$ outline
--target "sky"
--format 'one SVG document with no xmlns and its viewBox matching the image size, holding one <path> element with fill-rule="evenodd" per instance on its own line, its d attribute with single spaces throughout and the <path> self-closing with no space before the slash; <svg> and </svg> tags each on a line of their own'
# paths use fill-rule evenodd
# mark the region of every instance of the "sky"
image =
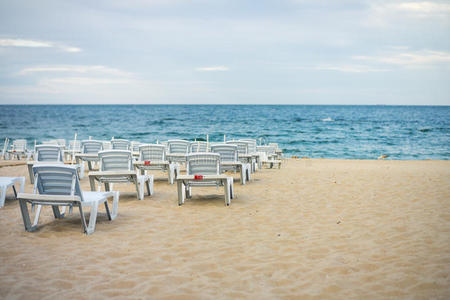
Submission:
<svg viewBox="0 0 450 300">
<path fill-rule="evenodd" d="M 318 0 L 227 0 L 141 0 L 55 1 L 0 0 L 0 104 L 352 104 L 423 105 L 450 105 L 450 1 Z"/>
</svg>

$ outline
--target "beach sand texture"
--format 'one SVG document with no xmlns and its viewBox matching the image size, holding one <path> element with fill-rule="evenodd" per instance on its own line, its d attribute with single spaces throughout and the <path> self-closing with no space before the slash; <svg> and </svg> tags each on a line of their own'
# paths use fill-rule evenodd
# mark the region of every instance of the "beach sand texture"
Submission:
<svg viewBox="0 0 450 300">
<path fill-rule="evenodd" d="M 223 189 L 207 188 L 193 188 L 193 196 L 180 208 L 177 204 L 176 185 L 168 185 L 163 173 L 155 172 L 156 177 L 165 179 L 156 181 L 154 195 L 138 202 L 132 185 L 114 185 L 121 192 L 118 218 L 108 222 L 102 207 L 94 235 L 87 236 L 81 233 L 81 223 L 78 211 L 61 220 L 54 220 L 49 207 L 44 208 L 39 231 L 31 233 L 24 230 L 18 203 L 9 190 L 5 207 L 0 210 L 0 298 L 25 299 L 153 298 L 158 299 L 310 299 L 387 298 L 450 299 L 450 161 L 381 161 L 288 159 L 280 169 L 265 169 L 254 174 L 253 181 L 243 187 L 235 180 L 236 197 L 228 208 L 224 204 Z M 0 167 L 0 176 L 26 176 L 26 166 Z M 86 178 L 81 181 L 85 191 L 90 189 Z M 26 191 L 33 190 L 27 177 Z"/>
</svg>

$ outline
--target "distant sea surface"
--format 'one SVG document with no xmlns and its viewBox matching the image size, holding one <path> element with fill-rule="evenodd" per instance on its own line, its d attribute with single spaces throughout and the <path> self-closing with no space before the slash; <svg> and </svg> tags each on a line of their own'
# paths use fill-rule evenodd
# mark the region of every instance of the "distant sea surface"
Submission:
<svg viewBox="0 0 450 300">
<path fill-rule="evenodd" d="M 172 139 L 205 139 L 208 133 L 211 141 L 222 141 L 225 134 L 227 140 L 253 137 L 260 139 L 262 143 L 277 142 L 287 156 L 295 155 L 318 158 L 375 159 L 383 154 L 389 155 L 389 159 L 411 160 L 426 159 L 450 159 L 450 106 L 331 106 L 243 105 L 1 105 L 0 110 L 0 145 L 6 137 L 13 139 L 27 139 L 31 148 L 36 138 L 38 143 L 45 140 L 60 138 L 73 139 L 74 133 L 78 132 L 78 139 L 88 139 L 89 135 L 94 139 L 109 140 L 113 137 L 152 143 Z"/>
</svg>

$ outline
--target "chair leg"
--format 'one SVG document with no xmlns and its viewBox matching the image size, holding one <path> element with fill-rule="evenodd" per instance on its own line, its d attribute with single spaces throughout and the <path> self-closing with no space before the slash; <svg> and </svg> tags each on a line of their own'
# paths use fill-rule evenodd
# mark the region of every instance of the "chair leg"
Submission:
<svg viewBox="0 0 450 300">
<path fill-rule="evenodd" d="M 106 192 L 110 191 L 110 186 L 108 182 L 104 182 L 105 190 Z"/>
<path fill-rule="evenodd" d="M 98 213 L 98 209 L 99 203 L 96 201 L 92 203 L 89 220 L 89 223 L 86 234 L 91 234 L 95 231 L 96 221 Z"/>
<path fill-rule="evenodd" d="M 19 199 L 19 203 L 23 220 L 25 228 L 26 231 L 31 232 L 35 230 L 36 230 L 37 226 L 32 226 L 31 224 L 27 203 L 25 200 Z"/>
<path fill-rule="evenodd" d="M 7 186 L 2 186 L 0 191 L 0 208 L 4 206 L 5 201 L 6 197 L 6 192 Z"/>
<path fill-rule="evenodd" d="M 118 212 L 118 208 L 119 196 L 120 195 L 119 191 L 114 191 L 112 207 L 111 215 L 110 216 L 110 220 L 114 220 L 117 216 Z"/>
<path fill-rule="evenodd" d="M 154 181 L 153 175 L 150 175 L 148 180 L 146 182 L 148 194 L 150 197 L 153 193 Z"/>
<path fill-rule="evenodd" d="M 185 187 L 182 180 L 177 180 L 177 184 L 178 200 L 178 205 L 180 206 L 184 203 L 185 191 Z"/>
<path fill-rule="evenodd" d="M 109 220 L 113 220 L 111 218 L 111 214 L 109 208 L 109 207 L 108 203 L 107 198 L 104 203 L 107 216 Z"/>
<path fill-rule="evenodd" d="M 246 183 L 245 172 L 246 174 L 246 168 L 244 164 L 243 163 L 240 167 L 240 177 L 241 185 L 245 185 Z"/>
<path fill-rule="evenodd" d="M 33 226 L 37 226 L 40 215 L 41 209 L 42 209 L 42 205 L 37 205 L 37 207 L 34 220 L 33 225 Z"/>
<path fill-rule="evenodd" d="M 144 188 L 143 181 L 144 177 L 140 177 L 139 179 L 136 177 L 135 176 L 133 180 L 136 187 L 137 196 L 138 200 L 143 200 L 144 196 Z"/>
<path fill-rule="evenodd" d="M 63 218 L 64 216 L 65 208 L 64 211 L 63 213 L 60 212 L 59 207 L 59 206 L 52 205 L 52 208 L 55 218 Z"/>
<path fill-rule="evenodd" d="M 88 228 L 86 222 L 85 216 L 83 211 L 82 204 L 80 203 L 78 204 L 79 208 L 80 214 L 82 224 L 82 228 L 84 233 L 88 234 Z"/>
<path fill-rule="evenodd" d="M 230 180 L 228 178 L 224 180 L 226 181 L 224 182 L 223 182 L 225 198 L 225 202 L 226 206 L 229 206 L 230 204 L 230 190 L 229 188 L 230 184 Z"/>
</svg>

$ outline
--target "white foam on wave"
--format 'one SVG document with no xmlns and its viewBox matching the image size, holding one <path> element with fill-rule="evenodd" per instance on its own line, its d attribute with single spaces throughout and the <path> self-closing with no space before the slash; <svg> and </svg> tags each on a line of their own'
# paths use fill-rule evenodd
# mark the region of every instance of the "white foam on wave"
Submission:
<svg viewBox="0 0 450 300">
<path fill-rule="evenodd" d="M 329 117 L 321 120 L 325 122 L 330 122 L 335 121 L 331 118 Z"/>
</svg>

